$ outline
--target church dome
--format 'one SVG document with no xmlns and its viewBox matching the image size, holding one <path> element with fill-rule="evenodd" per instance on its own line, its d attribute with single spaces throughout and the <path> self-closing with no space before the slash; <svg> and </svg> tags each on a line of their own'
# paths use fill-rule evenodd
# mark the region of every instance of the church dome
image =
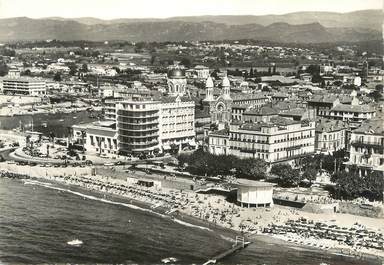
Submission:
<svg viewBox="0 0 384 265">
<path fill-rule="evenodd" d="M 209 76 L 206 81 L 206 87 L 211 87 L 209 88 L 214 87 L 214 84 L 212 78 Z"/>
<path fill-rule="evenodd" d="M 227 76 L 225 76 L 222 82 L 222 87 L 230 87 L 230 82 Z"/>
<path fill-rule="evenodd" d="M 182 69 L 177 68 L 173 69 L 172 68 L 169 72 L 168 70 L 168 78 L 173 79 L 181 78 L 185 78 L 185 71 Z"/>
</svg>

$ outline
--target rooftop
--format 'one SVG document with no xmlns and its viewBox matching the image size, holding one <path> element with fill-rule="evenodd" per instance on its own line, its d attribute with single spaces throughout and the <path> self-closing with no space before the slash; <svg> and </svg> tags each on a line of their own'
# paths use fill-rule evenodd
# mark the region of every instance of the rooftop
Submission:
<svg viewBox="0 0 384 265">
<path fill-rule="evenodd" d="M 240 129 L 245 130 L 256 131 L 260 131 L 262 127 L 267 127 L 271 128 L 274 127 L 291 125 L 295 124 L 299 124 L 302 122 L 300 121 L 296 121 L 282 117 L 278 116 L 276 117 L 271 117 L 269 122 L 255 122 L 243 123 L 240 127 Z"/>
<path fill-rule="evenodd" d="M 297 79 L 293 79 L 282 76 L 276 75 L 272 75 L 274 76 L 265 76 L 261 77 L 261 81 L 264 82 L 279 82 L 283 84 L 292 84 L 298 82 L 298 80 Z"/>
<path fill-rule="evenodd" d="M 257 181 L 246 179 L 237 179 L 236 184 L 239 186 L 245 186 L 250 187 L 248 186 L 257 187 L 271 187 L 276 186 L 276 184 L 268 182 Z"/>
<path fill-rule="evenodd" d="M 370 134 L 384 136 L 384 130 L 383 121 L 381 117 L 369 120 L 363 122 L 361 126 L 352 132 L 355 133 Z"/>
<path fill-rule="evenodd" d="M 268 106 L 264 106 L 259 109 L 254 109 L 244 112 L 244 115 L 253 115 L 257 116 L 274 115 L 278 115 L 278 110 L 275 109 L 275 108 Z"/>
<path fill-rule="evenodd" d="M 348 126 L 342 121 L 338 121 L 327 119 L 320 119 L 316 121 L 316 132 L 327 132 L 338 131 L 344 129 L 346 129 Z"/>
<path fill-rule="evenodd" d="M 260 93 L 256 94 L 252 94 L 238 93 L 233 93 L 235 94 L 231 94 L 231 97 L 234 101 L 239 100 L 245 100 L 250 99 L 248 100 L 259 99 L 267 99 L 267 95 L 266 97 L 265 95 Z"/>
<path fill-rule="evenodd" d="M 372 106 L 368 105 L 353 105 L 343 104 L 339 104 L 332 108 L 332 111 L 336 111 L 353 112 L 375 112 L 375 110 Z"/>
</svg>

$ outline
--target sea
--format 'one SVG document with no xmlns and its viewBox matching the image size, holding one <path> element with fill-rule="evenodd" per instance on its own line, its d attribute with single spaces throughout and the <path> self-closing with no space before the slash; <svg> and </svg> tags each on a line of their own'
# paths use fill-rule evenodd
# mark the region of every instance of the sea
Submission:
<svg viewBox="0 0 384 265">
<path fill-rule="evenodd" d="M 87 111 L 79 111 L 81 112 L 71 113 L 45 114 L 23 115 L 9 117 L 5 116 L 0 116 L 0 130 L 6 130 L 21 129 L 22 131 L 26 131 L 31 130 L 41 132 L 47 136 L 52 133 L 57 137 L 67 137 L 70 132 L 69 128 L 73 125 L 76 124 L 92 122 L 98 119 L 93 117 L 98 113 L 92 112 L 93 116 Z"/>
<path fill-rule="evenodd" d="M 130 264 L 162 264 L 163 259 L 171 257 L 177 259 L 176 264 L 202 264 L 214 256 L 230 247 L 232 243 L 218 231 L 172 219 L 132 205 L 128 202 L 122 203 L 100 194 L 57 184 L 48 184 L 35 181 L 0 178 L 0 264 L 8 264 L 21 263 L 26 264 L 49 263 L 107 263 Z M 358 260 L 352 258 L 299 247 L 292 247 L 280 244 L 256 241 L 247 248 L 224 259 L 218 264 L 318 265 L 323 262 L 332 265 L 353 265 L 382 264 L 378 262 Z M 72 246 L 66 243 L 76 238 L 84 242 L 79 246 Z"/>
</svg>

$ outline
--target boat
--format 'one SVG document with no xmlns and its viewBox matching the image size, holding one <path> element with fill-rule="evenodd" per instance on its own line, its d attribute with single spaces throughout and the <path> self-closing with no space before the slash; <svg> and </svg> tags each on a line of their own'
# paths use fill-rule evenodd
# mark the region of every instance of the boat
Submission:
<svg viewBox="0 0 384 265">
<path fill-rule="evenodd" d="M 75 246 L 79 246 L 83 244 L 83 242 L 81 240 L 77 239 L 70 241 L 67 242 L 68 245 Z"/>
<path fill-rule="evenodd" d="M 167 257 L 169 258 L 165 258 L 160 261 L 165 264 L 173 262 L 176 262 L 177 260 L 177 258 L 171 257 Z"/>
</svg>

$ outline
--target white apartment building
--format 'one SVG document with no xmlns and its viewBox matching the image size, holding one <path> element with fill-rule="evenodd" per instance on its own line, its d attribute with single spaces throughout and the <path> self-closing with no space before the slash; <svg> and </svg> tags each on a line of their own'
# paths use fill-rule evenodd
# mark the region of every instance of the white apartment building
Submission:
<svg viewBox="0 0 384 265">
<path fill-rule="evenodd" d="M 72 125 L 72 142 L 77 143 L 83 145 L 85 149 L 88 153 L 95 154 L 111 156 L 116 156 L 118 153 L 118 147 L 117 140 L 118 136 L 114 121 L 100 121 L 92 123 L 77 125 Z"/>
<path fill-rule="evenodd" d="M 117 114 L 117 128 L 119 137 L 118 142 L 120 151 L 127 154 L 144 152 L 149 153 L 163 152 L 171 149 L 171 145 L 177 145 L 180 149 L 184 145 L 195 146 L 194 110 L 195 106 L 193 101 L 185 100 L 179 97 L 174 98 L 166 98 L 162 100 L 153 101 L 149 100 L 137 101 L 124 101 L 118 102 L 116 106 Z"/>
<path fill-rule="evenodd" d="M 384 129 L 382 116 L 378 118 L 370 120 L 365 122 L 357 129 L 352 131 L 350 149 L 350 156 L 349 160 L 345 165 L 350 166 L 356 165 L 360 170 L 363 175 L 368 171 L 377 171 L 382 172 L 384 178 Z"/>
<path fill-rule="evenodd" d="M 307 120 L 299 121 L 295 121 L 280 117 L 271 117 L 268 121 L 241 123 L 243 122 L 231 123 L 227 138 L 223 138 L 223 132 L 209 134 L 209 151 L 214 154 L 230 154 L 242 158 L 258 158 L 263 159 L 267 162 L 271 163 L 275 163 L 287 161 L 289 162 L 304 155 L 314 153 L 315 129 L 315 122 Z"/>
<path fill-rule="evenodd" d="M 3 80 L 3 94 L 20 95 L 39 96 L 43 96 L 46 95 L 46 82 L 41 80 L 29 78 L 8 78 Z"/>
</svg>

